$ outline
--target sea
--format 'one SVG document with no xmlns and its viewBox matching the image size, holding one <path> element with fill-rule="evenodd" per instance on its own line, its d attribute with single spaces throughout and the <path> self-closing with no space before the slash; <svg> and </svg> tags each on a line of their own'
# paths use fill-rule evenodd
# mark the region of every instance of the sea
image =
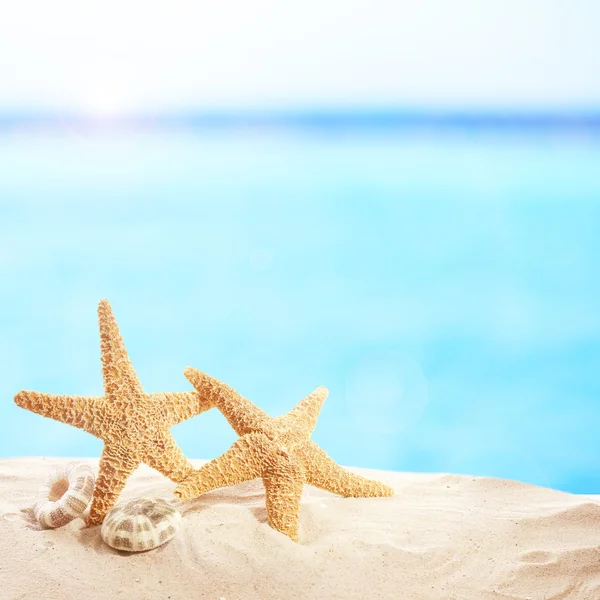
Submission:
<svg viewBox="0 0 600 600">
<path fill-rule="evenodd" d="M 191 390 L 182 372 L 188 364 L 226 382 L 273 416 L 284 414 L 320 384 L 330 391 L 312 438 L 340 464 L 377 469 L 454 473 L 512 479 L 578 493 L 600 493 L 600 134 L 597 129 L 455 125 L 451 127 L 333 127 L 322 124 L 204 126 L 181 122 L 140 127 L 60 125 L 0 127 L 0 457 L 49 456 L 100 457 L 102 442 L 80 430 L 25 411 L 12 401 L 19 389 L 81 395 L 103 395 L 96 308 L 99 299 L 109 298 L 137 374 L 147 392 Z M 216 408 L 174 427 L 174 437 L 188 457 L 211 459 L 225 451 L 237 437 Z"/>
</svg>

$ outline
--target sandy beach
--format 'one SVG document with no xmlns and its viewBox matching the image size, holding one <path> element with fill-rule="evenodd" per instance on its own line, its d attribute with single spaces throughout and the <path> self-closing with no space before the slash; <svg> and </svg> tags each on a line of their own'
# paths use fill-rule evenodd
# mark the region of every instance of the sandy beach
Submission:
<svg viewBox="0 0 600 600">
<path fill-rule="evenodd" d="M 101 540 L 99 527 L 87 528 L 82 518 L 56 530 L 40 530 L 30 511 L 40 485 L 52 469 L 72 459 L 29 457 L 0 460 L 0 599 L 5 600 L 53 600 L 125 598 L 136 600 L 339 599 L 386 598 L 402 600 L 600 600 L 600 496 L 575 495 L 506 480 L 443 474 L 420 474 L 352 469 L 393 486 L 397 495 L 391 498 L 346 499 L 306 486 L 302 500 L 299 545 L 269 527 L 266 521 L 263 486 L 260 480 L 216 491 L 184 503 L 172 496 L 175 484 L 146 466 L 140 467 L 126 485 L 122 500 L 148 494 L 169 500 L 183 515 L 183 528 L 171 542 L 145 553 L 131 554 L 111 549 Z M 97 470 L 97 459 L 81 459 Z"/>
</svg>

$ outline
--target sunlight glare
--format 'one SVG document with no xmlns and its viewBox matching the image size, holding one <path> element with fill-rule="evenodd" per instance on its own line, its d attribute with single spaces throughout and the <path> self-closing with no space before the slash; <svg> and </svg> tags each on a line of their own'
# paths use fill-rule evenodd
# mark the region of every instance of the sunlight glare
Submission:
<svg viewBox="0 0 600 600">
<path fill-rule="evenodd" d="M 132 108 L 132 103 L 118 86 L 108 84 L 95 87 L 88 92 L 84 97 L 81 104 L 83 114 L 95 118 L 113 118 L 125 116 L 131 112 Z"/>
</svg>

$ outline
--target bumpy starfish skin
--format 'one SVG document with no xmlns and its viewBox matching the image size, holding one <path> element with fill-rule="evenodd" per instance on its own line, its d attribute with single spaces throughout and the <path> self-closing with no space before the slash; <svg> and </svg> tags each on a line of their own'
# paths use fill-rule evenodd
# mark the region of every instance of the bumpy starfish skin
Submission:
<svg viewBox="0 0 600 600">
<path fill-rule="evenodd" d="M 108 300 L 101 300 L 98 310 L 101 344 L 101 359 L 105 393 L 105 397 L 87 397 L 56 395 L 31 391 L 21 391 L 15 397 L 16 404 L 41 415 L 78 427 L 103 440 L 104 445 L 87 525 L 99 525 L 109 510 L 114 506 L 129 476 L 143 462 L 176 482 L 181 482 L 193 472 L 193 468 L 173 439 L 169 431 L 171 427 L 210 408 L 197 392 L 159 393 L 145 394 L 131 363 Z"/>
<path fill-rule="evenodd" d="M 298 523 L 300 499 L 304 482 L 346 497 L 373 497 L 392 496 L 395 492 L 388 486 L 347 471 L 340 466 L 309 438 L 315 427 L 319 413 L 328 393 L 324 387 L 319 387 L 287 414 L 273 419 L 227 385 L 193 368 L 186 368 L 185 375 L 208 404 L 219 409 L 240 437 L 227 452 L 202 467 L 177 486 L 174 494 L 185 500 L 215 489 L 262 477 L 265 488 L 267 512 L 271 526 L 298 542 Z"/>
</svg>

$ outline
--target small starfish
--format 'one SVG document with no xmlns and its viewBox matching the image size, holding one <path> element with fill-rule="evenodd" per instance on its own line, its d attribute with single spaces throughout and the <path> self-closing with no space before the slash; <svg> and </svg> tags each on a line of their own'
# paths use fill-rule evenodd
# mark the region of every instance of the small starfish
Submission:
<svg viewBox="0 0 600 600">
<path fill-rule="evenodd" d="M 320 387 L 304 399 L 291 412 L 276 418 L 272 418 L 227 385 L 189 366 L 184 373 L 204 400 L 220 410 L 240 437 L 227 452 L 197 470 L 175 488 L 175 495 L 184 500 L 192 498 L 218 488 L 233 485 L 261 477 L 265 487 L 267 512 L 271 526 L 298 542 L 299 505 L 304 482 L 346 497 L 372 497 L 393 496 L 393 489 L 381 483 L 347 471 L 326 454 L 310 437 L 328 392 L 326 388 Z"/>
<path fill-rule="evenodd" d="M 196 392 L 159 393 L 145 394 L 129 358 L 108 300 L 101 300 L 98 307 L 102 368 L 105 392 L 105 397 L 87 397 L 56 395 L 31 391 L 20 391 L 15 397 L 16 404 L 33 412 L 82 429 L 103 440 L 104 444 L 87 525 L 100 525 L 109 510 L 114 506 L 129 476 L 143 462 L 176 482 L 181 482 L 194 471 L 193 467 L 183 454 L 169 431 L 171 427 L 209 409 Z"/>
</svg>

